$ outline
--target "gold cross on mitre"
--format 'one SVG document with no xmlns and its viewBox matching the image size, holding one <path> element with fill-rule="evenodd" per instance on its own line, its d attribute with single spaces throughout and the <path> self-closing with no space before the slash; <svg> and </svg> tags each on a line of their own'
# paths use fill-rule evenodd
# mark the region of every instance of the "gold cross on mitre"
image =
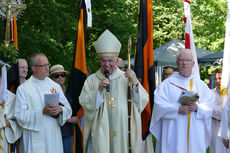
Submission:
<svg viewBox="0 0 230 153">
<path fill-rule="evenodd" d="M 114 107 L 116 102 L 115 97 L 114 99 L 110 93 L 106 93 L 105 96 L 106 100 L 107 108 L 110 109 Z"/>
<path fill-rule="evenodd" d="M 5 17 L 6 17 L 6 22 L 5 39 L 5 45 L 8 46 L 10 42 L 10 22 L 12 18 L 13 14 L 17 15 L 17 11 L 20 10 L 26 9 L 26 4 L 21 4 L 21 1 L 19 0 L 1 0 L 0 4 L 1 12 L 4 12 L 3 9 L 5 9 L 5 13 L 6 14 L 0 14 Z"/>
<path fill-rule="evenodd" d="M 115 135 L 116 137 L 116 131 L 113 131 L 111 125 L 109 129 L 110 142 L 112 142 L 112 139 Z"/>
</svg>

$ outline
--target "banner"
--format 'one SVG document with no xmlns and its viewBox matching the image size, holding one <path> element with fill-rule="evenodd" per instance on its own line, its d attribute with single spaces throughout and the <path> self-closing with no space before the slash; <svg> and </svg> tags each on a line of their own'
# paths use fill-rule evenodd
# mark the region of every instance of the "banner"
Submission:
<svg viewBox="0 0 230 153">
<path fill-rule="evenodd" d="M 195 46 L 194 41 L 192 27 L 191 19 L 190 6 L 190 1 L 188 0 L 184 0 L 184 11 L 185 15 L 184 19 L 185 25 L 185 48 L 188 49 L 192 50 L 194 57 L 195 64 L 194 65 L 193 70 L 193 74 L 194 74 L 200 78 L 199 68 L 197 58 Z"/>
<path fill-rule="evenodd" d="M 137 42 L 136 47 L 135 68 L 135 72 L 139 80 L 142 84 L 142 85 L 149 94 L 149 102 L 146 107 L 142 113 L 142 136 L 143 140 L 145 140 L 149 133 L 149 128 L 151 117 L 151 110 L 152 112 L 154 98 L 153 95 L 155 87 L 155 78 L 153 62 L 153 29 L 152 8 L 152 1 L 150 0 L 140 0 L 138 18 L 138 25 Z"/>
<path fill-rule="evenodd" d="M 80 119 L 84 114 L 84 113 L 83 109 L 79 103 L 79 99 L 78 98 L 80 95 L 82 88 L 87 77 L 86 57 L 85 54 L 85 35 L 86 15 L 86 10 L 85 1 L 81 0 L 80 7 L 80 12 L 78 24 L 77 38 L 76 43 L 75 51 L 73 60 L 72 67 L 68 84 L 67 92 L 71 97 L 73 101 L 72 109 L 73 111 L 73 115 L 75 115 Z M 75 125 L 74 134 L 74 140 L 73 153 L 83 153 L 83 136 L 81 128 L 78 123 L 78 125 Z"/>
</svg>

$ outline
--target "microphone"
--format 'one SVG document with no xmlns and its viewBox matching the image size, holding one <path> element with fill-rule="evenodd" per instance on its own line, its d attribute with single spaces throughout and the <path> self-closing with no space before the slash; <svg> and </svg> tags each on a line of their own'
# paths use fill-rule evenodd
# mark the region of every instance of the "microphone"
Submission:
<svg viewBox="0 0 230 153">
<path fill-rule="evenodd" d="M 105 78 L 109 79 L 109 71 L 105 69 L 104 73 L 105 77 Z M 108 86 L 110 85 L 106 86 L 106 91 L 109 92 L 110 92 L 110 86 Z"/>
</svg>

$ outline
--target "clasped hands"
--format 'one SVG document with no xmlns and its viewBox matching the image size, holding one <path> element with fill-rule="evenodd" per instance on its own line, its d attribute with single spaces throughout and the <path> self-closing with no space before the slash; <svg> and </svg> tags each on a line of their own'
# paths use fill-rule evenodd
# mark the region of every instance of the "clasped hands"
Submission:
<svg viewBox="0 0 230 153">
<path fill-rule="evenodd" d="M 7 114 L 4 114 L 4 118 L 6 125 L 6 127 L 11 127 L 11 125 L 6 115 Z M 3 104 L 2 102 L 1 106 L 2 108 L 5 103 L 3 100 Z"/>
<path fill-rule="evenodd" d="M 62 107 L 60 105 L 56 104 L 51 104 L 53 105 L 48 105 L 43 108 L 43 114 L 51 116 L 55 116 L 59 114 L 61 111 L 62 113 Z"/>
<path fill-rule="evenodd" d="M 223 139 L 223 143 L 226 148 L 229 148 L 229 140 L 227 139 Z"/>
<path fill-rule="evenodd" d="M 193 111 L 197 111 L 198 107 L 196 103 L 191 101 L 186 101 L 188 102 L 185 102 L 183 106 L 180 106 L 178 112 L 181 114 L 188 114 Z"/>
<path fill-rule="evenodd" d="M 125 73 L 125 76 L 129 78 L 133 85 L 136 85 L 138 82 L 138 80 L 134 71 L 130 69 L 127 69 Z M 104 78 L 104 79 L 100 81 L 99 86 L 99 92 L 102 93 L 105 88 L 110 84 L 110 80 L 108 78 Z"/>
</svg>

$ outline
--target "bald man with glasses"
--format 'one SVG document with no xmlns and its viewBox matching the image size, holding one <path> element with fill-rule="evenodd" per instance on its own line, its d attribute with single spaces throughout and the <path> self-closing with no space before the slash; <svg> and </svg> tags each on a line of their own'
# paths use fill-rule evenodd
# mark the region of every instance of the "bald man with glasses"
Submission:
<svg viewBox="0 0 230 153">
<path fill-rule="evenodd" d="M 23 129 L 23 135 L 21 143 L 21 152 L 32 153 L 63 153 L 62 137 L 61 134 L 60 126 L 64 125 L 67 119 L 71 117 L 72 110 L 66 98 L 63 93 L 62 89 L 59 84 L 55 82 L 48 77 L 50 64 L 47 58 L 43 53 L 37 53 L 31 56 L 30 63 L 32 71 L 32 76 L 21 85 L 18 87 L 16 97 L 15 115 L 16 119 L 19 124 Z M 45 95 L 47 95 L 51 98 L 56 98 L 52 104 L 48 103 Z M 62 107 L 59 103 L 63 103 Z"/>
<path fill-rule="evenodd" d="M 154 105 L 153 109 L 151 122 L 150 127 L 150 132 L 157 138 L 156 149 L 156 153 L 206 153 L 206 148 L 210 145 L 211 131 L 211 121 L 213 106 L 214 95 L 204 82 L 197 77 L 197 76 L 193 74 L 194 58 L 191 50 L 183 49 L 176 57 L 176 63 L 178 68 L 178 72 L 174 72 L 171 76 L 162 82 L 157 88 L 154 93 Z M 190 93 L 190 97 L 195 93 L 199 95 L 197 99 L 189 99 L 189 94 L 182 104 L 179 99 L 184 93 Z"/>
</svg>

